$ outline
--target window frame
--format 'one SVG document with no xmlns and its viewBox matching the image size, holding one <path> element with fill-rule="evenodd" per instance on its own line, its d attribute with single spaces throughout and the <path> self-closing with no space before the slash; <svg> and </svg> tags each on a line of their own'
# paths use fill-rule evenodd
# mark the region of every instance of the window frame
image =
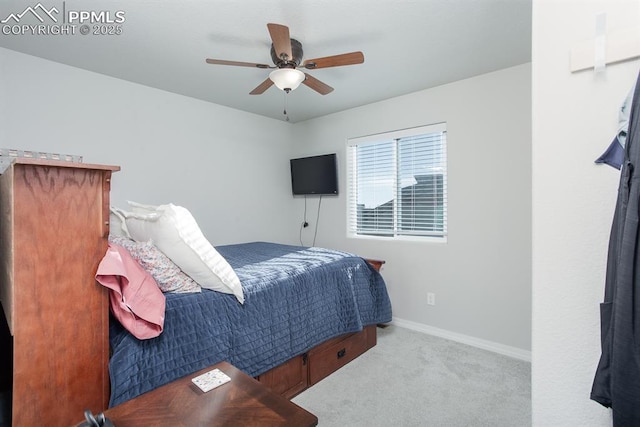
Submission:
<svg viewBox="0 0 640 427">
<path fill-rule="evenodd" d="M 447 130 L 446 122 L 438 123 L 359 137 L 348 138 L 346 142 L 346 166 L 347 170 L 346 177 L 346 227 L 347 237 L 366 240 L 431 242 L 446 243 L 448 234 L 448 153 Z M 401 186 L 397 184 L 401 177 L 401 170 L 398 163 L 399 149 L 398 139 L 429 134 L 442 132 L 444 139 L 440 153 L 443 170 L 442 176 L 443 216 L 443 232 L 422 235 L 418 234 L 403 233 L 398 230 L 399 213 L 398 206 L 398 190 Z M 356 178 L 357 174 L 356 147 L 359 146 L 380 143 L 394 141 L 393 163 L 395 164 L 393 172 L 394 176 L 394 182 L 392 186 L 393 218 L 393 230 L 389 235 L 371 234 L 359 234 L 357 230 L 357 220 L 358 216 L 357 201 L 358 192 Z"/>
</svg>

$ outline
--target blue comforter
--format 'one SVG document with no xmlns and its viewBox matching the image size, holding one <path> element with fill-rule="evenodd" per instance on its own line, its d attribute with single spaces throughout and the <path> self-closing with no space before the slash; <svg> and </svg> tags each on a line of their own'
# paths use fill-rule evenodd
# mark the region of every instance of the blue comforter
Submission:
<svg viewBox="0 0 640 427">
<path fill-rule="evenodd" d="M 311 248 L 259 242 L 215 247 L 234 269 L 242 284 L 245 295 L 245 305 L 240 305 L 234 296 L 204 289 L 196 294 L 166 294 L 166 307 L 164 331 L 158 338 L 139 341 L 112 319 L 110 334 L 112 353 L 109 365 L 111 384 L 110 406 L 116 405 L 162 385 L 223 360 L 231 363 L 251 376 L 256 376 L 274 367 L 328 339 L 342 334 L 361 330 L 364 325 L 391 321 L 391 305 L 383 279 L 366 261 L 352 254 L 320 248 Z"/>
</svg>

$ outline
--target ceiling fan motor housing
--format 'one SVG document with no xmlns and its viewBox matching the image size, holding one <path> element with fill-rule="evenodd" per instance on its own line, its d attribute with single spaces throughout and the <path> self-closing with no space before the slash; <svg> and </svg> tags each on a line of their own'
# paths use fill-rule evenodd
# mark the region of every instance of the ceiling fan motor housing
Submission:
<svg viewBox="0 0 640 427">
<path fill-rule="evenodd" d="M 285 60 L 277 56 L 277 55 L 274 47 L 272 43 L 270 53 L 274 64 L 280 68 L 295 68 L 299 66 L 303 57 L 303 53 L 302 44 L 298 41 L 294 39 L 290 39 L 291 41 L 291 51 L 294 58 L 288 58 Z"/>
</svg>

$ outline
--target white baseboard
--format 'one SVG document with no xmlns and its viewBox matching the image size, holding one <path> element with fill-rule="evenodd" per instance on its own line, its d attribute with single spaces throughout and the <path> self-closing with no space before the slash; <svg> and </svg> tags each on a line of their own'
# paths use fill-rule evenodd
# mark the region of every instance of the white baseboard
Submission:
<svg viewBox="0 0 640 427">
<path fill-rule="evenodd" d="M 458 333 L 415 322 L 393 317 L 392 324 L 401 327 L 428 334 L 475 347 L 490 351 L 510 357 L 529 362 L 531 362 L 531 351 L 529 351 L 514 347 Z"/>
</svg>

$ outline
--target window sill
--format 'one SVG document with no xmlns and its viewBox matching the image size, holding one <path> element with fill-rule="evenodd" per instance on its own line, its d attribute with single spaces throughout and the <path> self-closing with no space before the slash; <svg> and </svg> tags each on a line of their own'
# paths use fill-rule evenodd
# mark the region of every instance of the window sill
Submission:
<svg viewBox="0 0 640 427">
<path fill-rule="evenodd" d="M 447 236 L 440 237 L 428 236 L 391 236 L 387 237 L 379 236 L 362 235 L 354 234 L 347 234 L 347 238 L 351 239 L 372 241 L 391 242 L 408 242 L 436 244 L 446 244 L 448 239 L 447 240 Z"/>
</svg>

